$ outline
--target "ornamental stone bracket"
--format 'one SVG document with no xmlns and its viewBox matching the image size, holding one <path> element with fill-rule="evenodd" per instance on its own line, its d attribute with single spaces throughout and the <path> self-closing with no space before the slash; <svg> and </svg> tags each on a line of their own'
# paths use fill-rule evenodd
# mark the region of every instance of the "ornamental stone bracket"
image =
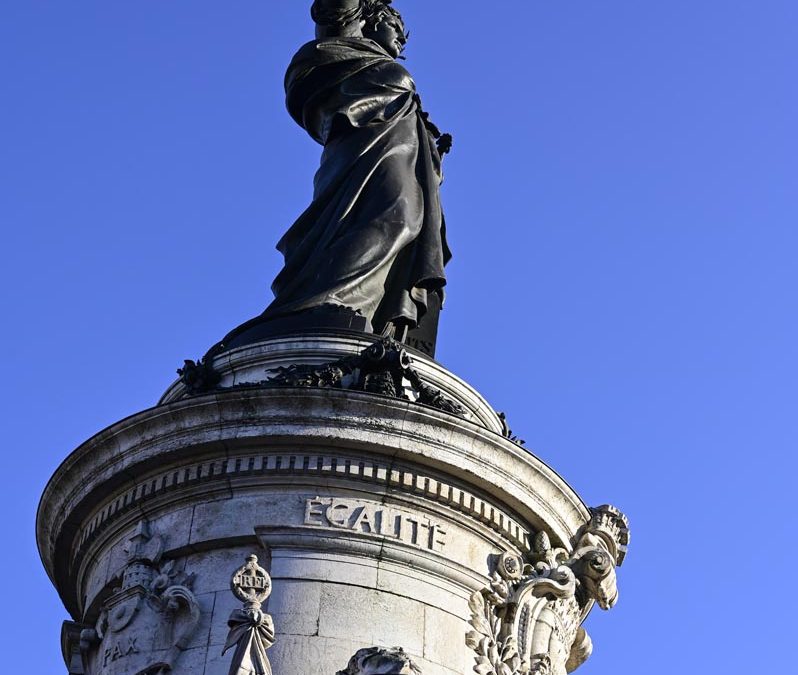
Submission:
<svg viewBox="0 0 798 675">
<path fill-rule="evenodd" d="M 458 416 L 467 416 L 467 410 L 459 403 L 446 396 L 438 389 L 427 384 L 413 365 L 413 361 L 404 346 L 392 338 L 385 337 L 377 340 L 358 354 L 319 365 L 296 364 L 269 371 L 269 377 L 262 381 L 238 385 L 232 388 L 255 387 L 267 388 L 284 387 L 344 389 L 378 394 L 389 397 L 415 401 Z M 212 363 L 213 354 L 208 354 L 199 362 L 186 360 L 184 367 L 177 371 L 189 394 L 196 395 L 226 389 L 218 385 L 222 378 L 214 369 Z"/>
<path fill-rule="evenodd" d="M 373 647 L 359 650 L 351 659 L 346 669 L 339 672 L 335 675 L 421 675 L 422 671 L 405 652 L 402 648 L 398 647 L 391 648 Z"/>
<path fill-rule="evenodd" d="M 250 554 L 245 565 L 234 573 L 231 580 L 231 589 L 234 595 L 244 603 L 244 607 L 233 611 L 228 622 L 230 629 L 222 654 L 235 647 L 235 651 L 229 673 L 233 675 L 272 675 L 272 669 L 266 652 L 275 642 L 275 632 L 272 617 L 261 610 L 262 604 L 270 597 L 272 585 L 270 576 L 258 563 L 258 557 Z"/>
<path fill-rule="evenodd" d="M 62 623 L 61 640 L 62 654 L 67 669 L 68 675 L 86 675 L 87 671 L 81 641 L 81 636 L 85 630 L 90 627 L 74 622 L 66 621 Z M 83 646 L 88 649 L 88 644 Z"/>
<path fill-rule="evenodd" d="M 95 628 L 84 629 L 79 636 L 85 675 L 159 675 L 172 671 L 195 631 L 200 620 L 200 607 L 191 589 L 195 577 L 176 569 L 174 561 L 160 562 L 165 543 L 160 535 L 151 533 L 147 521 L 141 521 L 126 547 L 127 563 L 122 574 L 122 583 L 104 603 Z"/>
<path fill-rule="evenodd" d="M 620 511 L 609 505 L 592 509 L 592 517 L 577 537 L 573 554 L 561 548 L 553 548 L 545 531 L 535 537 L 533 551 L 528 561 L 509 553 L 502 555 L 489 585 L 472 596 L 469 604 L 472 630 L 466 636 L 466 644 L 476 652 L 475 672 L 485 675 L 563 675 L 573 671 L 586 661 L 592 651 L 592 642 L 581 624 L 594 601 L 605 611 L 615 606 L 618 597 L 615 568 L 620 566 L 625 558 L 629 537 L 628 521 Z"/>
</svg>

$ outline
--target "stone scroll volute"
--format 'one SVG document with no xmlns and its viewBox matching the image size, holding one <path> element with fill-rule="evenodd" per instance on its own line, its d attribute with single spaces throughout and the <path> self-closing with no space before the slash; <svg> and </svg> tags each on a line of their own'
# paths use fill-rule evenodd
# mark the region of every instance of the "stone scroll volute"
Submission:
<svg viewBox="0 0 798 675">
<path fill-rule="evenodd" d="M 590 604 L 594 602 L 606 610 L 614 607 L 618 597 L 615 568 L 623 563 L 629 539 L 628 521 L 620 511 L 609 505 L 592 510 L 592 517 L 579 534 L 572 552 L 553 547 L 545 531 L 535 537 L 533 551 L 528 561 L 509 552 L 501 556 L 488 586 L 472 596 L 469 604 L 472 630 L 467 634 L 466 641 L 476 654 L 474 671 L 482 675 L 564 675 L 575 670 L 591 655 L 592 643 L 581 623 Z"/>
</svg>

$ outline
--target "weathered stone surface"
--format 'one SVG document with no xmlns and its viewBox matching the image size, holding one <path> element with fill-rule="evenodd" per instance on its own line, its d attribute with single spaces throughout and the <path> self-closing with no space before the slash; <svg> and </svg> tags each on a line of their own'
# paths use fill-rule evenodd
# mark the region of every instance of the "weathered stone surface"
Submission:
<svg viewBox="0 0 798 675">
<path fill-rule="evenodd" d="M 462 649 L 461 641 L 452 639 L 452 636 L 466 635 L 469 629 L 468 623 L 461 617 L 428 604 L 425 608 L 424 625 L 424 650 L 423 655 L 425 659 L 459 673 L 468 673 L 472 666 L 473 660 L 472 656 Z"/>
<path fill-rule="evenodd" d="M 233 574 L 231 581 L 231 589 L 236 598 L 243 603 L 243 608 L 234 609 L 228 620 L 229 632 L 223 651 L 223 655 L 233 649 L 233 655 L 230 671 L 231 675 L 271 675 L 271 665 L 266 651 L 274 645 L 275 633 L 272 617 L 262 610 L 262 606 L 271 594 L 272 582 L 267 572 L 259 565 L 257 556 L 249 555 L 246 563 Z"/>
<path fill-rule="evenodd" d="M 121 675 L 172 670 L 190 649 L 201 618 L 201 606 L 191 589 L 196 575 L 187 572 L 184 565 L 163 558 L 164 538 L 145 520 L 140 520 L 123 545 L 126 561 L 119 577 L 114 579 L 121 585 L 115 587 L 97 608 L 98 616 L 92 622 L 93 628 L 86 627 L 80 634 L 80 647 L 83 659 L 83 668 L 90 673 L 103 673 L 109 675 Z"/>
<path fill-rule="evenodd" d="M 490 585 L 473 595 L 470 602 L 472 631 L 468 633 L 467 642 L 476 654 L 475 672 L 483 675 L 487 673 L 565 675 L 582 665 L 591 654 L 593 644 L 581 624 L 591 605 L 595 602 L 604 610 L 612 609 L 618 598 L 615 567 L 622 565 L 629 539 L 628 520 L 612 506 L 603 506 L 593 510 L 593 516 L 583 529 L 572 552 L 552 547 L 547 534 L 541 531 L 535 538 L 534 549 L 527 562 L 522 556 L 503 554 L 498 561 Z"/>
<path fill-rule="evenodd" d="M 281 634 L 297 636 L 314 636 L 319 634 L 321 606 L 321 599 L 325 584 L 302 580 L 280 579 L 268 604 L 276 625 L 280 628 Z"/>
<path fill-rule="evenodd" d="M 107 613 L 127 602 L 123 589 L 146 610 L 136 610 L 129 626 L 136 626 L 136 648 L 167 663 L 175 674 L 228 675 L 233 656 L 221 656 L 230 631 L 228 620 L 243 604 L 230 592 L 230 574 L 254 553 L 272 580 L 273 592 L 261 609 L 274 619 L 274 643 L 268 654 L 276 673 L 330 674 L 342 669 L 357 650 L 373 646 L 402 646 L 425 675 L 461 675 L 473 665 L 474 652 L 465 640 L 473 617 L 468 601 L 488 586 L 498 556 L 533 560 L 541 531 L 552 545 L 578 558 L 588 524 L 597 519 L 554 471 L 480 420 L 470 421 L 408 401 L 334 389 L 268 390 L 245 388 L 182 399 L 175 389 L 170 402 L 120 422 L 79 447 L 56 473 L 43 498 L 37 527 L 43 560 L 75 622 L 86 629 L 87 675 L 138 675 L 139 655 L 131 650 L 127 625 L 117 633 L 92 636 Z M 178 596 L 172 623 L 165 590 L 180 583 L 153 584 L 166 570 L 190 577 L 189 595 Z M 450 376 L 440 378 L 455 399 L 479 403 Z M 296 344 L 264 344 L 266 354 L 277 352 L 308 357 Z M 254 346 L 245 350 L 254 369 L 263 366 Z M 66 652 L 75 668 L 75 629 Z M 317 358 L 328 358 L 329 346 L 324 343 Z M 224 377 L 241 377 L 237 364 Z M 618 536 L 602 539 L 608 551 Z M 182 629 L 196 615 L 191 632 Z M 611 555 L 622 557 L 622 544 Z"/>
<path fill-rule="evenodd" d="M 342 359 L 355 357 L 375 341 L 375 337 L 353 335 L 341 336 L 322 336 L 274 338 L 260 343 L 226 351 L 212 358 L 209 365 L 218 376 L 218 380 L 213 386 L 223 390 L 238 387 L 250 387 L 266 381 L 268 377 L 297 364 L 310 365 L 322 365 Z M 499 416 L 479 393 L 423 353 L 410 350 L 414 368 L 424 381 L 464 407 L 466 411 L 466 418 L 500 434 L 503 426 Z M 182 379 L 174 383 L 161 399 L 161 403 L 171 403 L 191 394 Z"/>
</svg>

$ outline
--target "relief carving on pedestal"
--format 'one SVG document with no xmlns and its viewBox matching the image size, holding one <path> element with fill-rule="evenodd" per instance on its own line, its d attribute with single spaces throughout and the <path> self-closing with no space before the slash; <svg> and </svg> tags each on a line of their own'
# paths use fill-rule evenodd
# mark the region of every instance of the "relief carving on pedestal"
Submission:
<svg viewBox="0 0 798 675">
<path fill-rule="evenodd" d="M 426 383 L 413 365 L 412 359 L 402 344 L 391 338 L 382 337 L 358 354 L 320 365 L 298 364 L 275 369 L 265 381 L 237 385 L 233 388 L 276 387 L 326 388 L 343 389 L 373 393 L 389 397 L 415 401 L 458 416 L 467 416 L 468 412 L 461 404 L 448 397 L 438 389 Z M 221 376 L 212 368 L 213 353 L 209 353 L 199 363 L 186 359 L 184 367 L 177 371 L 189 394 L 197 395 L 220 389 Z"/>
<path fill-rule="evenodd" d="M 360 650 L 353 656 L 345 670 L 339 671 L 336 675 L 421 675 L 421 670 L 400 647 L 389 648 L 373 647 Z"/>
<path fill-rule="evenodd" d="M 581 625 L 587 606 L 594 600 L 604 610 L 614 607 L 618 597 L 615 568 L 623 563 L 629 539 L 628 521 L 620 511 L 609 505 L 592 510 L 593 517 L 579 534 L 573 553 L 552 546 L 544 531 L 537 535 L 529 562 L 507 552 L 500 559 L 489 586 L 473 595 L 470 601 L 472 631 L 467 634 L 466 642 L 477 654 L 474 670 L 481 675 L 564 675 L 575 670 L 589 657 L 592 650 L 591 640 Z"/>
<path fill-rule="evenodd" d="M 122 583 L 105 602 L 95 628 L 81 632 L 81 646 L 87 675 L 158 675 L 171 672 L 182 652 L 186 650 L 200 620 L 200 607 L 191 589 L 195 577 L 177 569 L 174 561 L 160 562 L 165 543 L 159 534 L 151 534 L 147 521 L 141 521 L 126 546 L 127 562 L 122 573 Z"/>
<path fill-rule="evenodd" d="M 231 589 L 235 596 L 244 603 L 243 609 L 233 611 L 228 622 L 230 629 L 223 653 L 235 647 L 233 659 L 229 673 L 233 675 L 271 675 L 272 671 L 266 652 L 275 643 L 275 633 L 272 617 L 260 609 L 271 593 L 271 579 L 266 571 L 258 565 L 258 558 L 254 555 L 250 555 L 246 564 L 235 572 L 231 580 Z"/>
</svg>

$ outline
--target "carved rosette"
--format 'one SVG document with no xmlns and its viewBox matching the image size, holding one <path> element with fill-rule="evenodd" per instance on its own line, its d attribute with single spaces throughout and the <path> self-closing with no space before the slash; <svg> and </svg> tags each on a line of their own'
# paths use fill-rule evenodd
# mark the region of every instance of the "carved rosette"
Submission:
<svg viewBox="0 0 798 675">
<path fill-rule="evenodd" d="M 200 607 L 191 589 L 195 577 L 178 570 L 174 561 L 162 562 L 161 557 L 164 547 L 163 537 L 150 534 L 148 522 L 141 521 L 126 547 L 127 563 L 122 573 L 122 584 L 105 602 L 95 628 L 83 630 L 80 636 L 80 646 L 83 656 L 83 669 L 86 675 L 119 675 L 131 673 L 142 675 L 158 675 L 172 671 L 182 652 L 186 650 L 200 620 Z"/>
<path fill-rule="evenodd" d="M 235 651 L 230 669 L 230 675 L 271 675 L 272 671 L 266 652 L 275 643 L 275 633 L 272 617 L 260 609 L 271 593 L 272 584 L 268 573 L 258 565 L 258 559 L 254 554 L 247 558 L 246 564 L 234 573 L 231 580 L 231 589 L 234 595 L 245 604 L 243 609 L 233 611 L 228 622 L 230 629 L 223 653 L 235 647 Z"/>
<path fill-rule="evenodd" d="M 473 595 L 470 601 L 472 631 L 467 634 L 466 642 L 476 653 L 475 671 L 481 675 L 564 675 L 575 670 L 591 655 L 592 643 L 581 623 L 590 604 L 595 601 L 604 610 L 612 608 L 618 599 L 615 568 L 623 562 L 629 540 L 628 520 L 620 511 L 608 505 L 592 510 L 592 518 L 579 534 L 572 553 L 560 548 L 553 548 L 545 531 L 535 537 L 533 553 L 528 561 L 509 553 L 502 555 L 487 587 Z"/>
</svg>

